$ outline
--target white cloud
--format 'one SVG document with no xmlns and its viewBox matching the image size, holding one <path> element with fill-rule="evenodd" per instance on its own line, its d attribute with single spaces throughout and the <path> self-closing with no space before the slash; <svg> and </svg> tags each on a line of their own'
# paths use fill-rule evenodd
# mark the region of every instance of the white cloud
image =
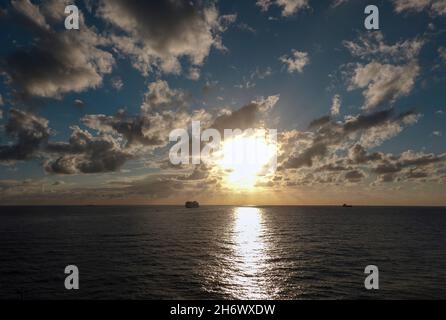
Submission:
<svg viewBox="0 0 446 320">
<path fill-rule="evenodd" d="M 424 10 L 429 10 L 432 14 L 437 15 L 446 15 L 446 0 L 393 0 L 396 13 L 399 13 L 407 11 L 420 12 Z"/>
<path fill-rule="evenodd" d="M 200 69 L 195 67 L 193 67 L 189 69 L 189 72 L 187 76 L 188 79 L 195 81 L 199 80 L 201 75 L 200 73 Z"/>
<path fill-rule="evenodd" d="M 333 98 L 332 102 L 331 111 L 331 115 L 335 116 L 338 115 L 339 115 L 342 101 L 341 98 L 342 97 L 338 94 L 336 94 Z"/>
<path fill-rule="evenodd" d="M 257 0 L 256 4 L 260 7 L 262 11 L 268 11 L 269 7 L 273 5 L 280 7 L 282 10 L 282 16 L 286 17 L 289 16 L 293 15 L 299 11 L 303 9 L 305 9 L 309 7 L 309 0 Z"/>
<path fill-rule="evenodd" d="M 357 42 L 351 41 L 343 41 L 344 45 L 354 57 L 358 57 L 364 59 L 373 58 L 371 59 L 379 58 L 384 61 L 393 61 L 397 62 L 413 60 L 417 57 L 425 42 L 422 38 L 417 38 L 409 40 L 399 41 L 392 45 L 385 43 L 383 33 L 379 32 L 369 32 L 360 36 Z"/>
<path fill-rule="evenodd" d="M 306 66 L 310 63 L 310 59 L 307 52 L 304 52 L 293 49 L 291 55 L 285 55 L 279 58 L 280 61 L 286 65 L 288 73 L 292 73 L 296 72 L 298 73 L 302 73 L 305 66 Z"/>
<path fill-rule="evenodd" d="M 83 100 L 79 99 L 75 99 L 74 102 L 74 106 L 81 108 L 85 107 L 85 102 Z"/>
<path fill-rule="evenodd" d="M 184 91 L 177 89 L 171 89 L 169 85 L 166 81 L 158 80 L 148 85 L 148 92 L 145 94 L 142 108 L 146 113 L 150 110 L 160 109 L 177 108 L 186 106 L 188 101 L 188 95 Z"/>
<path fill-rule="evenodd" d="M 365 101 L 364 109 L 369 110 L 373 109 L 387 102 L 393 103 L 399 98 L 409 95 L 414 87 L 415 81 L 419 74 L 420 68 L 417 63 L 413 62 L 405 65 L 398 65 L 382 64 L 374 61 L 366 65 L 358 64 L 353 72 L 349 88 L 350 91 L 358 88 L 365 89 L 363 93 Z"/>
<path fill-rule="evenodd" d="M 114 77 L 110 80 L 111 82 L 112 87 L 116 90 L 119 91 L 123 88 L 124 84 L 122 80 L 119 76 L 115 76 L 117 77 Z"/>
<path fill-rule="evenodd" d="M 431 8 L 433 12 L 439 15 L 445 16 L 446 14 L 446 1 L 444 0 L 438 0 L 434 2 L 433 2 Z"/>
</svg>

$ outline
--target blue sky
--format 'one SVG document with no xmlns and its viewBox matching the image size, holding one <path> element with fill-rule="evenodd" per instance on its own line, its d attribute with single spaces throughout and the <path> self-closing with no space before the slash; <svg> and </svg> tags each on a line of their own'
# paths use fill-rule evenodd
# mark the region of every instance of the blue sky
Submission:
<svg viewBox="0 0 446 320">
<path fill-rule="evenodd" d="M 119 202 L 127 191 L 118 190 L 116 199 L 109 195 L 110 181 L 124 181 L 129 189 L 144 179 L 179 183 L 172 172 L 153 165 L 152 161 L 165 157 L 166 144 L 157 148 L 142 144 L 138 154 L 126 144 L 121 132 L 103 132 L 85 124 L 84 117 L 88 115 L 106 115 L 112 117 L 121 109 L 125 109 L 129 118 L 139 116 L 151 84 L 164 82 L 172 92 L 171 97 L 184 93 L 189 114 L 202 108 L 214 120 L 222 110 L 237 110 L 262 97 L 280 97 L 271 112 L 264 117 L 281 132 L 295 132 L 321 134 L 323 128 L 308 129 L 312 120 L 329 115 L 334 96 L 339 95 L 341 102 L 340 113 L 331 118 L 332 126 L 350 121 L 352 117 L 365 116 L 384 110 L 394 109 L 394 116 L 412 110 L 417 119 L 383 141 L 366 146 L 367 153 L 382 153 L 381 161 L 397 166 L 399 170 L 389 183 L 380 185 L 380 175 L 365 173 L 376 169 L 380 163 L 369 163 L 347 169 L 358 174 L 359 179 L 345 179 L 347 172 L 334 177 L 330 187 L 345 186 L 346 193 L 360 185 L 381 195 L 390 190 L 405 190 L 405 194 L 390 198 L 381 198 L 383 203 L 404 203 L 415 190 L 440 190 L 427 201 L 438 204 L 445 190 L 441 173 L 444 168 L 443 155 L 446 149 L 445 115 L 446 55 L 442 56 L 442 47 L 446 46 L 445 12 L 434 1 L 423 7 L 408 1 L 405 7 L 399 7 L 400 1 L 374 1 L 380 11 L 380 31 L 364 30 L 364 8 L 370 1 L 343 1 L 336 5 L 336 1 L 288 1 L 297 4 L 293 12 L 285 14 L 283 2 L 265 1 L 271 5 L 264 11 L 256 1 L 195 2 L 191 17 L 185 15 L 185 19 L 203 19 L 205 12 L 217 13 L 206 25 L 212 42 L 196 51 L 188 47 L 172 44 L 159 55 L 157 63 L 146 63 L 152 69 L 146 73 L 141 66 L 135 66 L 135 60 L 146 58 L 142 53 L 125 51 L 114 37 L 125 36 L 130 42 L 146 51 L 157 50 L 156 45 L 166 45 L 161 39 L 151 39 L 150 28 L 157 29 L 155 25 L 143 25 L 133 8 L 145 9 L 143 2 L 129 1 L 128 8 L 120 1 L 112 1 L 116 6 L 90 2 L 75 1 L 85 19 L 80 31 L 64 30 L 59 6 L 53 1 L 1 1 L 1 48 L 3 80 L 0 89 L 3 102 L 2 133 L 1 143 L 5 146 L 14 145 L 18 136 L 7 132 L 6 127 L 10 119 L 9 110 L 16 109 L 49 121 L 51 136 L 23 159 L 4 158 L 0 166 L 0 179 L 5 183 L 4 203 L 18 202 L 12 187 L 26 180 L 30 187 L 23 187 L 31 202 L 52 202 L 58 193 L 69 199 L 70 191 L 87 188 L 106 189 L 107 197 L 98 192 L 98 198 Z M 91 30 L 104 43 L 97 45 L 93 42 L 85 44 L 101 50 L 93 63 L 97 71 L 104 56 L 112 56 L 107 69 L 98 72 L 99 79 L 87 79 L 77 87 L 68 85 L 58 93 L 38 94 L 40 88 L 32 82 L 33 90 L 25 87 L 31 83 L 18 77 L 8 59 L 17 52 L 38 48 L 46 34 L 83 33 L 83 28 Z M 65 157 L 85 160 L 85 154 L 67 155 L 48 151 L 52 143 L 69 141 L 74 124 L 96 136 L 108 134 L 122 144 L 122 152 L 132 154 L 124 162 L 111 169 L 83 173 L 80 168 L 71 168 L 62 174 L 46 169 L 44 164 Z M 397 67 L 417 66 L 412 84 L 396 89 L 369 110 L 365 110 L 367 88 L 380 81 L 370 78 L 365 86 L 352 88 L 352 79 L 361 66 L 365 68 L 373 63 L 389 66 L 389 72 L 397 72 Z M 288 195 L 279 201 L 290 203 L 294 193 L 309 194 L 310 202 L 320 203 L 308 189 L 326 189 L 325 185 L 307 185 L 305 181 L 310 169 L 317 171 L 315 160 L 321 167 L 329 162 L 349 161 L 339 158 L 329 158 L 325 156 L 310 158 L 311 166 L 291 167 L 293 183 L 275 185 L 273 190 L 279 189 Z M 395 48 L 392 52 L 376 51 L 357 56 L 346 46 L 346 41 L 360 45 L 363 38 L 370 45 L 377 43 L 376 34 L 380 36 L 379 45 Z M 293 50 L 307 54 L 308 60 L 301 71 L 291 71 L 281 57 L 292 57 Z M 406 164 L 403 154 L 410 150 L 419 158 L 428 156 L 439 159 L 417 167 L 400 167 L 399 160 Z M 211 195 L 214 202 L 238 202 L 244 193 L 222 186 L 221 193 Z M 348 155 L 348 149 L 362 139 L 355 142 L 329 142 L 330 154 Z M 182 70 L 164 70 L 162 64 L 168 52 L 177 52 L 168 58 L 176 59 Z M 119 18 L 119 9 L 123 16 L 136 23 L 133 30 L 126 29 Z M 402 45 L 406 41 L 419 41 L 422 45 L 413 53 Z M 288 157 L 300 158 L 306 151 L 294 148 L 285 151 Z M 206 179 L 219 178 L 218 173 L 212 172 L 198 184 L 211 186 Z M 159 29 L 177 42 L 167 23 Z M 52 195 L 36 190 L 51 189 L 55 182 L 65 185 L 52 191 Z M 173 202 L 177 199 L 165 200 L 161 194 L 146 201 Z M 29 75 L 37 75 L 33 68 L 40 63 L 34 60 L 28 69 Z M 198 169 L 190 167 L 175 173 L 181 176 Z M 402 179 L 417 170 L 421 179 Z M 199 74 L 199 79 L 189 79 L 191 67 Z M 329 193 L 327 202 L 336 202 L 339 197 Z M 45 81 L 57 87 L 49 72 Z M 367 196 L 357 197 L 358 203 L 368 203 Z M 112 82 L 118 80 L 123 84 L 119 89 L 113 87 Z M 398 124 L 385 122 L 387 131 Z M 201 62 L 191 62 L 204 52 Z M 146 34 L 137 32 L 139 22 Z M 81 34 L 81 41 L 93 35 Z M 137 201 L 145 203 L 143 192 Z M 168 11 L 170 6 L 153 8 Z M 82 101 L 82 106 L 75 106 L 75 100 Z M 173 112 L 179 112 L 176 105 L 171 105 Z M 97 202 L 90 194 L 87 201 Z M 280 173 L 282 181 L 288 174 Z M 72 74 L 67 70 L 67 82 Z M 393 86 L 392 81 L 383 87 Z M 192 181 L 186 188 L 193 188 Z"/>
</svg>

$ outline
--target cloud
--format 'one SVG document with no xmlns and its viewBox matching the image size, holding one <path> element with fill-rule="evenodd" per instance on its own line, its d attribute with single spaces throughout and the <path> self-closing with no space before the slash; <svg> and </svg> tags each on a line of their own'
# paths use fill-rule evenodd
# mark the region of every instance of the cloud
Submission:
<svg viewBox="0 0 446 320">
<path fill-rule="evenodd" d="M 433 171 L 428 174 L 428 168 L 432 169 L 436 165 L 443 163 L 446 159 L 446 155 L 442 155 L 438 156 L 433 154 L 418 153 L 411 151 L 407 151 L 398 156 L 388 156 L 382 159 L 382 161 L 373 168 L 372 172 L 378 175 L 378 181 L 383 182 L 393 182 L 397 180 L 401 181 L 405 178 L 415 179 L 420 178 L 425 178 L 433 175 Z"/>
<path fill-rule="evenodd" d="M 312 145 L 312 146 L 305 150 L 298 156 L 289 158 L 287 162 L 284 165 L 285 168 L 299 168 L 304 166 L 311 167 L 313 166 L 313 159 L 319 157 L 325 156 L 328 152 L 328 148 L 326 144 L 320 143 L 316 143 Z"/>
<path fill-rule="evenodd" d="M 309 127 L 310 129 L 319 128 L 330 122 L 330 120 L 331 120 L 329 116 L 324 116 L 320 118 L 318 118 L 310 122 Z"/>
<path fill-rule="evenodd" d="M 283 168 L 288 169 L 306 167 L 312 167 L 315 159 L 321 160 L 328 155 L 347 148 L 352 143 L 361 145 L 351 150 L 349 164 L 357 164 L 371 160 L 380 157 L 376 154 L 369 155 L 364 153 L 362 145 L 369 147 L 380 145 L 384 141 L 394 136 L 402 131 L 404 125 L 409 125 L 413 123 L 417 120 L 418 114 L 412 111 L 399 114 L 395 116 L 393 110 L 390 109 L 369 114 L 348 117 L 344 122 L 332 122 L 328 116 L 317 119 L 312 122 L 310 129 L 317 129 L 316 133 L 312 134 L 296 134 L 288 136 L 289 142 L 283 143 L 285 145 L 284 149 L 285 157 L 280 157 Z M 297 144 L 300 140 L 303 144 Z"/>
<path fill-rule="evenodd" d="M 141 195 L 149 199 L 160 199 L 172 197 L 178 197 L 178 192 L 183 191 L 184 193 L 184 184 L 181 182 L 168 177 L 152 177 L 150 176 L 145 178 L 140 179 L 129 182 L 128 185 L 123 187 L 122 190 L 124 192 L 123 196 L 136 196 Z M 119 181 L 118 184 L 122 184 Z"/>
<path fill-rule="evenodd" d="M 158 1 L 114 0 L 101 0 L 97 11 L 97 15 L 113 26 L 116 31 L 111 33 L 111 38 L 116 48 L 121 52 L 130 56 L 134 67 L 146 75 L 155 68 L 167 73 L 181 73 L 181 67 L 180 58 L 187 57 L 193 65 L 200 66 L 209 54 L 212 47 L 219 49 L 224 49 L 221 39 L 221 35 L 226 29 L 229 24 L 235 21 L 236 15 L 220 16 L 215 6 L 211 4 L 205 5 L 200 1 L 190 2 L 178 1 L 174 0 Z"/>
<path fill-rule="evenodd" d="M 381 125 L 391 119 L 394 113 L 392 109 L 380 111 L 371 114 L 361 115 L 354 117 L 349 117 L 343 125 L 344 132 L 348 134 L 360 130 L 368 129 L 377 126 Z"/>
<path fill-rule="evenodd" d="M 257 0 L 256 4 L 260 7 L 262 11 L 268 11 L 270 7 L 270 6 L 274 5 L 280 7 L 282 10 L 282 16 L 287 17 L 293 15 L 299 11 L 305 9 L 309 7 L 309 0 Z"/>
<path fill-rule="evenodd" d="M 223 133 L 225 129 L 239 129 L 244 130 L 252 128 L 258 128 L 263 126 L 269 111 L 276 105 L 279 100 L 279 95 L 275 96 L 270 96 L 264 99 L 259 99 L 250 103 L 235 111 L 231 111 L 221 115 L 216 118 L 210 127 Z"/>
<path fill-rule="evenodd" d="M 268 67 L 263 70 L 258 67 L 257 67 L 255 71 L 251 73 L 250 79 L 260 79 L 262 80 L 272 75 L 273 73 L 271 67 Z"/>
<path fill-rule="evenodd" d="M 338 94 L 336 94 L 333 98 L 331 107 L 330 111 L 332 116 L 336 116 L 339 115 L 342 101 L 341 98 L 342 97 Z"/>
<path fill-rule="evenodd" d="M 363 172 L 359 170 L 354 170 L 347 172 L 344 176 L 346 180 L 353 183 L 356 183 L 362 180 L 365 176 Z"/>
<path fill-rule="evenodd" d="M 96 137 L 92 136 L 89 132 L 82 130 L 78 127 L 74 126 L 69 142 L 49 143 L 46 147 L 45 151 L 50 154 L 56 154 L 58 156 L 45 162 L 44 167 L 46 172 L 54 174 L 74 174 L 83 173 L 90 174 L 95 173 L 112 172 L 119 169 L 130 159 L 135 156 L 131 153 L 122 149 L 118 141 L 109 135 L 103 135 Z"/>
<path fill-rule="evenodd" d="M 383 154 L 377 152 L 370 154 L 367 151 L 363 146 L 359 144 L 355 144 L 349 151 L 349 163 L 356 164 L 364 164 L 380 160 L 383 158 Z"/>
<path fill-rule="evenodd" d="M 203 180 L 209 177 L 209 171 L 206 167 L 202 166 L 197 166 L 190 174 L 183 176 L 181 176 L 177 179 L 181 180 L 192 181 L 199 180 Z"/>
<path fill-rule="evenodd" d="M 75 99 L 74 102 L 74 106 L 80 108 L 86 107 L 85 106 L 85 102 L 83 100 L 79 99 Z"/>
<path fill-rule="evenodd" d="M 12 6 L 15 10 L 15 12 L 19 18 L 23 19 L 25 23 L 32 26 L 33 25 L 41 29 L 49 30 L 50 26 L 48 25 L 44 16 L 41 12 L 40 8 L 31 3 L 30 0 L 12 0 L 11 3 Z"/>
<path fill-rule="evenodd" d="M 47 120 L 25 111 L 12 109 L 6 128 L 6 132 L 15 142 L 11 144 L 0 146 L 0 161 L 8 162 L 16 160 L 28 160 L 38 156 L 44 158 L 44 168 L 46 172 L 54 174 L 88 174 L 118 171 L 127 161 L 139 158 L 144 154 L 165 146 L 169 143 L 169 134 L 173 129 L 182 128 L 187 128 L 192 120 L 202 120 L 205 124 L 209 123 L 211 116 L 203 110 L 196 110 L 190 114 L 187 109 L 186 94 L 180 90 L 171 89 L 166 82 L 158 81 L 150 84 L 144 99 L 140 114 L 136 116 L 129 116 L 123 111 L 119 111 L 115 116 L 108 116 L 99 114 L 87 115 L 81 120 L 88 129 L 97 131 L 97 136 L 76 126 L 71 127 L 72 133 L 68 142 L 48 142 L 51 133 Z M 270 100 L 266 100 L 260 104 L 260 109 L 265 108 Z"/>
<path fill-rule="evenodd" d="M 233 87 L 240 89 L 249 89 L 254 88 L 256 87 L 256 83 L 250 80 L 247 80 L 244 76 L 243 81 L 243 82 L 239 84 L 237 84 Z"/>
<path fill-rule="evenodd" d="M 364 110 L 372 110 L 386 103 L 393 103 L 400 98 L 407 96 L 411 93 L 415 85 L 416 80 L 420 73 L 421 69 L 417 62 L 417 58 L 426 41 L 418 37 L 411 39 L 397 42 L 393 44 L 387 44 L 382 33 L 378 32 L 369 32 L 361 35 L 357 41 L 344 41 L 343 44 L 353 56 L 369 62 L 365 63 L 349 64 L 351 70 L 347 72 L 349 85 L 348 90 L 364 89 L 363 94 L 365 98 Z"/>
<path fill-rule="evenodd" d="M 376 147 L 380 145 L 384 142 L 398 135 L 403 131 L 405 126 L 407 126 L 415 124 L 421 116 L 420 114 L 414 111 L 409 111 L 383 121 L 378 125 L 372 125 L 368 127 L 366 133 L 362 134 L 359 140 L 359 143 L 368 148 Z M 365 121 L 364 125 L 368 125 L 375 120 L 375 116 L 379 115 L 379 111 L 376 115 L 372 114 L 370 118 L 365 118 L 369 121 Z M 382 120 L 385 118 L 383 116 Z"/>
<path fill-rule="evenodd" d="M 148 92 L 145 94 L 142 109 L 146 112 L 153 110 L 158 110 L 171 108 L 175 108 L 175 109 L 187 106 L 190 98 L 184 91 L 177 89 L 171 89 L 166 81 L 158 80 L 153 82 L 148 85 Z"/>
<path fill-rule="evenodd" d="M 200 69 L 198 68 L 193 67 L 189 69 L 189 72 L 187 76 L 188 79 L 195 81 L 199 80 L 201 75 L 200 74 Z"/>
<path fill-rule="evenodd" d="M 350 0 L 332 0 L 332 4 L 331 7 L 334 8 L 335 8 L 344 4 L 348 2 Z"/>
<path fill-rule="evenodd" d="M 171 89 L 165 81 L 160 80 L 150 84 L 139 114 L 135 116 L 128 116 L 125 111 L 121 110 L 115 115 L 111 116 L 100 114 L 91 114 L 83 117 L 82 122 L 88 129 L 96 131 L 98 135 L 94 135 L 87 131 L 75 126 L 71 128 L 73 132 L 68 142 L 50 142 L 46 144 L 42 151 L 47 159 L 44 166 L 46 172 L 54 174 L 88 174 L 108 172 L 113 172 L 121 169 L 127 161 L 140 158 L 145 155 L 151 154 L 156 149 L 169 145 L 169 135 L 172 130 L 180 128 L 188 128 L 192 120 L 199 120 L 208 125 L 211 117 L 205 110 L 196 110 L 189 114 L 187 108 L 187 103 L 184 99 L 189 95 L 181 90 Z M 265 101 L 260 107 L 266 108 L 263 104 L 269 103 Z"/>
<path fill-rule="evenodd" d="M 441 172 L 446 166 L 446 154 L 439 155 L 410 151 L 406 151 L 399 155 L 386 154 L 382 152 L 371 152 L 367 150 L 375 147 L 401 132 L 405 126 L 415 123 L 420 115 L 413 111 L 396 114 L 391 109 L 357 116 L 347 116 L 345 120 L 334 122 L 327 117 L 323 117 L 324 121 L 315 120 L 314 123 L 320 122 L 320 125 L 314 126 L 315 132 L 300 132 L 296 130 L 282 133 L 279 137 L 280 145 L 279 158 L 279 173 L 286 171 L 287 181 L 282 185 L 310 185 L 325 184 L 338 185 L 345 182 L 352 183 L 360 183 L 370 176 L 375 176 L 376 180 L 370 185 L 375 186 L 380 183 L 398 182 L 403 183 L 410 180 L 443 182 Z"/>
<path fill-rule="evenodd" d="M 436 15 L 446 16 L 446 1 L 442 0 L 432 1 L 431 11 Z"/>
<path fill-rule="evenodd" d="M 60 98 L 65 94 L 71 92 L 79 92 L 98 87 L 102 84 L 103 75 L 110 73 L 115 62 L 112 54 L 98 47 L 106 44 L 105 39 L 83 23 L 83 17 L 81 17 L 81 30 L 76 32 L 66 31 L 56 32 L 49 25 L 42 12 L 46 11 L 28 1 L 14 1 L 12 12 L 21 19 L 14 19 L 24 25 L 31 25 L 31 29 L 36 39 L 31 46 L 21 48 L 5 57 L 4 61 L 0 66 L 1 70 L 5 73 L 9 84 L 13 86 L 19 96 L 26 98 L 32 97 L 49 98 Z"/>
<path fill-rule="evenodd" d="M 122 77 L 116 76 L 112 78 L 110 80 L 112 88 L 113 88 L 117 91 L 119 91 L 123 88 L 124 84 L 121 78 Z"/>
<path fill-rule="evenodd" d="M 6 162 L 30 159 L 38 151 L 42 144 L 46 142 L 50 136 L 51 132 L 47 120 L 29 112 L 16 109 L 11 109 L 9 112 L 9 118 L 5 128 L 5 133 L 15 141 L 11 144 L 0 146 L 0 161 Z"/>
<path fill-rule="evenodd" d="M 394 5 L 396 13 L 407 12 L 405 11 L 412 12 L 420 12 L 424 10 L 428 10 L 431 14 L 436 15 L 442 15 L 442 16 L 446 15 L 446 1 L 442 0 L 393 0 Z"/>
<path fill-rule="evenodd" d="M 375 32 L 369 32 L 362 34 L 356 42 L 352 41 L 343 41 L 343 44 L 351 54 L 352 56 L 364 59 L 378 59 L 385 62 L 393 62 L 397 63 L 406 61 L 410 61 L 417 58 L 426 41 L 424 39 L 418 38 L 396 42 L 396 43 L 392 45 L 385 43 L 383 34 L 379 31 Z"/>
<path fill-rule="evenodd" d="M 122 112 L 114 116 L 100 115 L 87 115 L 81 120 L 87 127 L 104 133 L 117 134 L 125 138 L 126 146 L 137 146 L 160 147 L 165 146 L 168 142 L 169 133 L 176 128 L 186 128 L 192 118 L 185 112 L 162 111 L 153 113 L 143 113 L 137 116 L 128 116 Z"/>
<path fill-rule="evenodd" d="M 41 4 L 40 9 L 41 11 L 46 18 L 52 22 L 59 22 L 65 20 L 66 16 L 65 11 L 65 7 L 74 3 L 70 0 L 46 0 Z"/>
<path fill-rule="evenodd" d="M 402 97 L 407 96 L 411 93 L 415 85 L 415 81 L 420 72 L 420 68 L 417 63 L 413 62 L 403 65 L 398 65 L 384 64 L 377 62 L 372 62 L 365 65 L 361 64 L 357 64 L 352 74 L 349 89 L 351 91 L 357 89 L 364 89 L 363 94 L 365 98 L 365 104 L 362 109 L 368 110 L 372 110 L 385 103 L 393 103 L 398 99 Z"/>
<path fill-rule="evenodd" d="M 89 128 L 103 133 L 119 135 L 125 139 L 125 143 L 127 147 L 138 147 L 142 146 L 154 148 L 162 147 L 168 144 L 169 134 L 172 130 L 180 128 L 187 128 L 192 120 L 208 121 L 210 115 L 203 110 L 196 110 L 190 114 L 188 110 L 190 97 L 187 93 L 181 90 L 171 88 L 166 81 L 159 80 L 149 84 L 147 93 L 145 94 L 140 113 L 135 116 L 129 116 L 124 111 L 120 111 L 115 115 L 110 116 L 101 114 L 87 115 L 81 119 L 83 124 Z"/>
<path fill-rule="evenodd" d="M 244 31 L 254 34 L 256 33 L 256 30 L 252 27 L 247 24 L 242 22 L 237 25 L 237 28 L 243 31 Z"/>
<path fill-rule="evenodd" d="M 307 52 L 303 52 L 293 49 L 291 55 L 285 55 L 279 58 L 280 61 L 286 66 L 287 70 L 288 73 L 292 73 L 296 72 L 298 73 L 302 73 L 305 66 L 306 66 L 310 63 L 310 59 Z"/>
</svg>

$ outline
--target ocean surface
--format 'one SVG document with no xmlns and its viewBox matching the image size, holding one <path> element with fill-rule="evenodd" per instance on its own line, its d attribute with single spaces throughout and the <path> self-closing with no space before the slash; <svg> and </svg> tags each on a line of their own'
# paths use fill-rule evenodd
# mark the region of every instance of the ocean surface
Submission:
<svg viewBox="0 0 446 320">
<path fill-rule="evenodd" d="M 343 208 L 339 207 L 254 207 L 204 206 L 198 209 L 163 206 L 135 207 L 0 207 L 0 299 L 413 299 L 446 299 L 446 208 L 366 207 Z M 65 266 L 75 264 L 80 270 L 80 290 L 69 291 L 64 288 Z M 364 267 L 375 264 L 379 269 L 379 290 L 369 291 L 364 288 Z"/>
</svg>

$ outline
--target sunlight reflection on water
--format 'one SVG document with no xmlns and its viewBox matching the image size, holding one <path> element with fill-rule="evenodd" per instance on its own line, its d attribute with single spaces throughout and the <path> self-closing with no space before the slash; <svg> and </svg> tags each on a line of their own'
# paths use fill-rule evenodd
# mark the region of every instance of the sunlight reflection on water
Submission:
<svg viewBox="0 0 446 320">
<path fill-rule="evenodd" d="M 233 235 L 234 250 L 233 263 L 234 273 L 230 279 L 231 286 L 235 289 L 233 293 L 235 298 L 244 299 L 248 298 L 253 299 L 267 299 L 268 295 L 265 291 L 264 285 L 267 280 L 264 275 L 266 270 L 267 250 L 267 245 L 264 241 L 265 225 L 263 222 L 263 213 L 261 209 L 252 207 L 239 207 L 234 209 L 233 216 L 234 216 Z"/>
</svg>

